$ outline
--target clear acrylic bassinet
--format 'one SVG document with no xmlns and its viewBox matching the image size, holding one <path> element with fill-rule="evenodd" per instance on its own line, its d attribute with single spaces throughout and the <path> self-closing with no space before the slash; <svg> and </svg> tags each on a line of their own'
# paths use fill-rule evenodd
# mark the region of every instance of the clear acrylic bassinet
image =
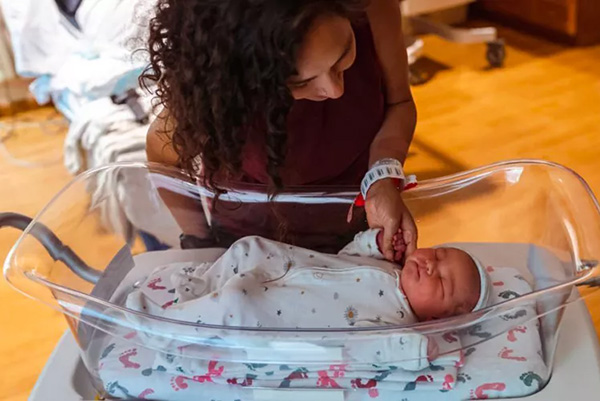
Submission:
<svg viewBox="0 0 600 401">
<path fill-rule="evenodd" d="M 600 257 L 600 216 L 598 203 L 586 183 L 570 169 L 541 161 L 517 161 L 496 164 L 448 177 L 425 181 L 403 195 L 418 224 L 420 247 L 457 243 L 477 256 L 490 270 L 515 269 L 509 280 L 526 282 L 532 291 L 518 294 L 499 278 L 493 284 L 509 288 L 498 293 L 498 304 L 481 311 L 442 320 L 414 324 L 408 327 L 278 329 L 266 327 L 229 327 L 163 319 L 125 308 L 125 296 L 141 286 L 156 267 L 176 262 L 213 261 L 236 240 L 249 234 L 278 239 L 285 232 L 287 242 L 317 251 L 335 253 L 366 226 L 363 210 L 355 208 L 352 222 L 346 222 L 348 210 L 356 195 L 356 188 L 332 187 L 292 188 L 274 198 L 270 204 L 262 186 L 246 185 L 227 190 L 215 204 L 213 192 L 186 179 L 179 171 L 155 165 L 125 164 L 102 167 L 77 177 L 42 210 L 12 249 L 4 265 L 4 275 L 15 288 L 63 313 L 79 346 L 83 360 L 100 395 L 115 399 L 212 400 L 360 399 L 413 400 L 523 397 L 541 390 L 551 378 L 555 350 L 564 307 L 596 292 L 600 279 L 597 262 Z M 408 333 L 417 333 L 444 342 L 442 354 L 458 356 L 455 361 L 445 365 L 434 361 L 422 372 L 404 372 L 392 353 L 356 362 L 345 350 L 374 348 Z M 180 225 L 197 236 L 196 249 L 179 250 Z M 147 252 L 137 233 L 161 245 L 164 250 Z M 177 204 L 170 213 L 163 200 Z M 285 231 L 280 223 L 282 215 L 286 221 Z"/>
</svg>

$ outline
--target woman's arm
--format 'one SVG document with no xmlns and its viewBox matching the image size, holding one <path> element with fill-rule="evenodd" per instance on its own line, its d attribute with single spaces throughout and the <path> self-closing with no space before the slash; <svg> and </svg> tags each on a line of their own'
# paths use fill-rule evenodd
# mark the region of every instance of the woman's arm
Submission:
<svg viewBox="0 0 600 401">
<path fill-rule="evenodd" d="M 398 0 L 372 0 L 367 12 L 374 39 L 376 50 L 384 75 L 385 80 L 387 109 L 385 121 L 371 146 L 370 160 L 372 164 L 378 160 L 391 157 L 404 163 L 415 129 L 417 115 L 408 80 L 408 60 L 403 36 L 400 6 Z"/>
<path fill-rule="evenodd" d="M 400 5 L 398 0 L 372 0 L 367 12 L 377 53 L 384 74 L 387 107 L 385 119 L 380 130 L 371 145 L 370 154 L 370 164 L 385 158 L 394 158 L 404 164 L 414 133 L 417 115 L 408 80 L 408 62 L 402 29 Z M 379 181 L 372 185 L 368 193 L 365 205 L 370 228 L 384 228 L 383 253 L 388 260 L 395 260 L 393 238 L 399 231 L 406 246 L 406 254 L 409 255 L 416 249 L 418 233 L 412 216 L 404 204 L 401 195 L 391 179 Z"/>
<path fill-rule="evenodd" d="M 177 222 L 183 234 L 193 235 L 203 239 L 207 238 L 207 225 L 200 199 L 194 199 L 193 195 L 185 196 L 162 188 L 158 190 L 161 198 Z M 151 125 L 147 136 L 146 147 L 147 157 L 148 161 L 178 168 L 180 167 L 178 162 L 179 158 L 172 144 L 172 137 L 175 126 L 169 115 L 168 110 L 163 109 L 156 120 Z"/>
</svg>

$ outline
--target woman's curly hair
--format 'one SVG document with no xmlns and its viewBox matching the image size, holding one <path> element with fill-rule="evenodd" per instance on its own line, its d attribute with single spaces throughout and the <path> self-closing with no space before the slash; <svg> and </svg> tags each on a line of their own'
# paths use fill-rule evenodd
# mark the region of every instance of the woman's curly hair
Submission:
<svg viewBox="0 0 600 401">
<path fill-rule="evenodd" d="M 157 96 L 173 121 L 172 144 L 179 157 L 179 165 L 191 175 L 199 174 L 196 158 L 201 157 L 203 183 L 217 189 L 216 179 L 224 176 L 231 177 L 241 172 L 241 155 L 248 128 L 264 126 L 268 159 L 266 167 L 274 189 L 279 190 L 283 186 L 279 171 L 285 160 L 287 137 L 286 129 L 287 117 L 294 101 L 285 82 L 296 73 L 296 56 L 304 38 L 316 17 L 329 14 L 351 18 L 364 10 L 365 0 L 158 0 L 155 17 L 151 20 L 149 42 L 150 64 L 141 77 L 143 85 L 153 82 L 158 85 Z"/>
</svg>

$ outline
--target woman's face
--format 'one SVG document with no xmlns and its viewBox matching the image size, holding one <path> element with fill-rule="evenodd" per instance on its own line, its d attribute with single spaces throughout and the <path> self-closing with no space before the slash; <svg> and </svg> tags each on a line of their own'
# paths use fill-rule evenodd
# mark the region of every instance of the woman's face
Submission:
<svg viewBox="0 0 600 401">
<path fill-rule="evenodd" d="M 288 85 L 295 100 L 304 99 L 314 101 L 323 101 L 329 99 L 336 99 L 344 95 L 344 71 L 352 66 L 356 57 L 356 48 L 355 37 L 349 20 L 336 16 L 324 16 L 316 19 L 299 50 L 296 68 L 299 73 L 289 78 Z"/>
</svg>

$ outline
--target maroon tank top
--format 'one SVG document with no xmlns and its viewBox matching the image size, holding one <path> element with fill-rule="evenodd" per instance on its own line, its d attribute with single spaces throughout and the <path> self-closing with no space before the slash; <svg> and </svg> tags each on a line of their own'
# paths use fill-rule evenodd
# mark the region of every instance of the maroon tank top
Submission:
<svg viewBox="0 0 600 401">
<path fill-rule="evenodd" d="M 288 117 L 288 145 L 285 163 L 281 171 L 284 186 L 309 185 L 358 185 L 368 168 L 370 146 L 384 120 L 385 106 L 383 78 L 369 25 L 365 23 L 354 27 L 357 53 L 355 63 L 344 73 L 345 91 L 342 97 L 319 102 L 304 100 L 296 101 Z M 243 152 L 243 182 L 265 184 L 269 182 L 266 166 L 267 161 L 264 131 L 248 132 L 248 139 Z"/>
<path fill-rule="evenodd" d="M 303 187 L 312 189 L 316 186 L 358 186 L 368 168 L 370 146 L 384 121 L 385 107 L 383 78 L 369 24 L 354 27 L 356 39 L 357 56 L 353 66 L 345 72 L 345 92 L 341 98 L 322 102 L 296 101 L 288 117 L 288 147 L 285 163 L 281 171 L 284 186 L 301 191 Z M 314 204 L 286 203 L 275 205 L 268 203 L 241 203 L 221 201 L 221 208 L 211 203 L 212 221 L 211 234 L 219 246 L 228 246 L 236 240 L 247 235 L 258 235 L 325 252 L 336 252 L 349 242 L 357 232 L 367 228 L 366 220 L 363 209 L 357 210 L 349 225 L 346 221 L 348 204 Z M 228 181 L 227 187 L 240 189 L 247 186 L 266 191 L 269 180 L 266 168 L 267 160 L 264 130 L 249 131 L 242 159 L 243 175 L 240 182 Z M 282 220 L 287 228 L 284 237 L 281 232 Z"/>
</svg>

